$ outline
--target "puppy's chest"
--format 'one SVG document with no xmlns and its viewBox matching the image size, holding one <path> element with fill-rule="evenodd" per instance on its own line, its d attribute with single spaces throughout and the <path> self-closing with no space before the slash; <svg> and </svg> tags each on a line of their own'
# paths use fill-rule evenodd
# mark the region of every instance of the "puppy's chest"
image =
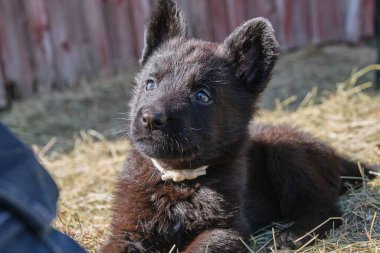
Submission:
<svg viewBox="0 0 380 253">
<path fill-rule="evenodd" d="M 165 184 L 159 185 L 150 191 L 149 202 L 151 217 L 145 217 L 150 220 L 145 221 L 145 229 L 149 230 L 154 234 L 163 235 L 174 240 L 180 236 L 181 238 L 194 235 L 199 233 L 211 226 L 224 226 L 230 222 L 234 213 L 233 209 L 227 202 L 222 195 L 215 190 L 209 188 L 198 184 L 184 185 L 174 184 Z"/>
</svg>

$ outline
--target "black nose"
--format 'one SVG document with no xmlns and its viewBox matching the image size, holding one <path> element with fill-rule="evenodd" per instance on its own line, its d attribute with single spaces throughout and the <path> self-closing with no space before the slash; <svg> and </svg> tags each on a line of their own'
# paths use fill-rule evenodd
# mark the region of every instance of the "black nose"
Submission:
<svg viewBox="0 0 380 253">
<path fill-rule="evenodd" d="M 149 128 L 152 130 L 156 130 L 162 128 L 166 125 L 166 116 L 162 113 L 156 112 L 146 111 L 144 112 L 143 113 L 141 119 L 142 124 L 145 128 Z"/>
</svg>

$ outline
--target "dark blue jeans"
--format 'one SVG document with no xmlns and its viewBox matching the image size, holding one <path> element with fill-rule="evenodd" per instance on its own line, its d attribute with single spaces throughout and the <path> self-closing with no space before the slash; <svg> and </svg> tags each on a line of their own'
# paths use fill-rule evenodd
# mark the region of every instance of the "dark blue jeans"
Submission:
<svg viewBox="0 0 380 253">
<path fill-rule="evenodd" d="M 41 253 L 49 252 L 60 253 L 79 253 L 86 252 L 77 243 L 67 236 L 53 229 L 50 224 L 56 215 L 57 210 L 56 205 L 58 198 L 58 190 L 56 184 L 47 172 L 37 161 L 32 151 L 16 138 L 5 126 L 0 123 L 0 253 L 22 253 L 26 252 Z"/>
</svg>

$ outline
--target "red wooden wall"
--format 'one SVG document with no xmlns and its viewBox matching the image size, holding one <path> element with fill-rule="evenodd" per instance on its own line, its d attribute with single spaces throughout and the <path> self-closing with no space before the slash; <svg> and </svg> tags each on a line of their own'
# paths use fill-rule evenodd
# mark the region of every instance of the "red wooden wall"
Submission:
<svg viewBox="0 0 380 253">
<path fill-rule="evenodd" d="M 96 75 L 100 73 L 122 70 L 138 60 L 143 44 L 143 28 L 154 0 L 0 0 L 0 108 L 5 106 L 7 97 L 5 86 L 14 84 L 20 96 L 28 97 L 38 90 L 46 91 L 71 85 L 80 77 Z M 374 0 L 177 0 L 187 16 L 190 33 L 197 37 L 220 42 L 238 25 L 251 17 L 264 16 L 271 20 L 282 48 L 287 49 L 311 44 L 341 41 L 355 42 L 373 35 L 373 16 Z"/>
</svg>

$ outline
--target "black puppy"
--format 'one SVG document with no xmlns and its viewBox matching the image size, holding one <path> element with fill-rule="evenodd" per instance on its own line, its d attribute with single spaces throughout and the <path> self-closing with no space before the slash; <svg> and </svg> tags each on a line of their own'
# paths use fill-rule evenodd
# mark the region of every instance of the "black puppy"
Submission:
<svg viewBox="0 0 380 253">
<path fill-rule="evenodd" d="M 284 126 L 248 125 L 255 112 L 258 97 L 265 88 L 278 55 L 278 45 L 271 25 L 265 18 L 255 18 L 241 25 L 221 44 L 187 38 L 184 17 L 174 2 L 161 0 L 153 12 L 145 33 L 145 46 L 141 61 L 142 68 L 136 78 L 136 85 L 131 105 L 130 139 L 132 143 L 123 174 L 116 189 L 110 237 L 102 249 L 106 253 L 127 252 L 167 252 L 173 248 L 182 252 L 242 252 L 246 250 L 241 240 L 274 221 L 290 220 L 294 222 L 290 228 L 282 232 L 276 239 L 277 245 L 294 248 L 308 240 L 314 235 L 306 233 L 330 218 L 341 215 L 335 203 L 342 187 L 341 175 L 360 175 L 356 165 L 335 154 L 331 148 L 308 135 Z M 312 233 L 321 236 L 332 227 L 332 222 L 326 222 Z M 306 234 L 301 240 L 295 240 Z"/>
</svg>

